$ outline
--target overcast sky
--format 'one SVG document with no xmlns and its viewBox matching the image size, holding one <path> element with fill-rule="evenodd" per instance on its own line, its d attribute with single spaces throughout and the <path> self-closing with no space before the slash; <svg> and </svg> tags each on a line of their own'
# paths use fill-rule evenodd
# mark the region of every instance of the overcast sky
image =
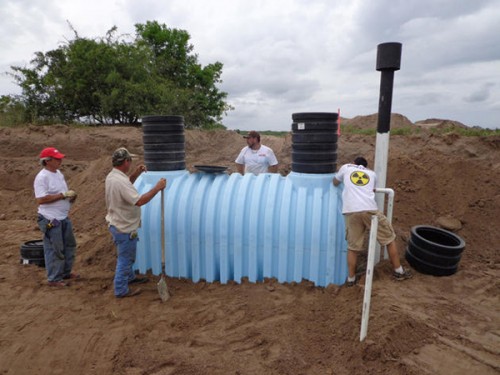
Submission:
<svg viewBox="0 0 500 375">
<path fill-rule="evenodd" d="M 252 130 L 290 130 L 292 112 L 336 112 L 339 107 L 343 116 L 349 118 L 377 113 L 381 74 L 375 70 L 377 47 L 380 43 L 402 42 L 401 70 L 395 73 L 392 112 L 405 115 L 413 122 L 430 118 L 454 119 L 470 126 L 500 128 L 500 0 L 98 0 L 0 0 L 0 72 L 8 72 L 11 65 L 26 66 L 37 51 L 47 52 L 74 38 L 68 22 L 76 29 L 80 36 L 89 38 L 102 37 L 113 26 L 118 26 L 118 33 L 135 35 L 135 24 L 155 20 L 170 27 L 187 30 L 202 65 L 218 61 L 224 64 L 220 88 L 228 94 L 228 101 L 235 109 L 224 118 L 224 124 L 231 129 Z M 19 94 L 20 90 L 5 73 L 0 78 L 0 95 Z"/>
</svg>

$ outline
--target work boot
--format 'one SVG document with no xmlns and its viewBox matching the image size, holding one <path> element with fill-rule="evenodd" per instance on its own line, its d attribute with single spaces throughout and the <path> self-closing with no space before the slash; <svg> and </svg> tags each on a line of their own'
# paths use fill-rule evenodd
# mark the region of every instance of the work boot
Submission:
<svg viewBox="0 0 500 375">
<path fill-rule="evenodd" d="M 126 294 L 122 295 L 115 296 L 118 298 L 123 298 L 135 296 L 141 293 L 143 291 L 140 288 L 134 289 L 129 288 L 128 292 Z"/>
<path fill-rule="evenodd" d="M 146 277 L 142 277 L 144 278 L 139 277 L 135 277 L 134 279 L 128 282 L 128 284 L 140 284 L 148 282 L 150 280 Z"/>
<path fill-rule="evenodd" d="M 70 274 L 63 277 L 63 279 L 79 279 L 80 277 L 80 275 L 75 273 L 70 273 Z"/>
<path fill-rule="evenodd" d="M 394 271 L 393 274 L 393 278 L 398 281 L 400 281 L 412 278 L 413 276 L 413 275 L 410 270 L 403 270 L 403 273 L 401 273 Z"/>
<path fill-rule="evenodd" d="M 347 278 L 345 284 L 346 286 L 347 287 L 352 287 L 357 284 L 358 280 L 358 278 L 359 277 L 355 276 L 355 280 L 353 281 L 348 281 Z"/>
<path fill-rule="evenodd" d="M 69 286 L 69 284 L 61 280 L 62 281 L 50 281 L 48 282 L 48 286 L 53 287 L 64 287 Z"/>
</svg>

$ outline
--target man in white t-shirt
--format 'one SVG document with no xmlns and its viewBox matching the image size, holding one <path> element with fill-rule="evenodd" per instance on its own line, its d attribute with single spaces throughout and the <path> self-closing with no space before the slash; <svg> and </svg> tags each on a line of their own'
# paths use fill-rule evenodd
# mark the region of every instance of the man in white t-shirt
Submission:
<svg viewBox="0 0 500 375">
<path fill-rule="evenodd" d="M 399 254 L 395 243 L 396 236 L 392 226 L 382 212 L 378 211 L 378 207 L 375 198 L 376 176 L 375 172 L 367 168 L 367 162 L 365 158 L 361 157 L 357 157 L 352 164 L 346 164 L 341 167 L 333 179 L 334 186 L 344 183 L 343 197 L 343 213 L 345 218 L 346 232 L 346 236 L 348 244 L 348 253 L 347 258 L 349 275 L 346 284 L 348 287 L 353 286 L 357 282 L 356 273 L 356 265 L 358 253 L 363 250 L 363 246 L 366 232 L 370 227 L 372 215 L 377 215 L 378 221 L 377 241 L 383 246 L 386 245 L 390 260 L 394 269 L 393 276 L 396 280 L 404 280 L 412 277 L 410 270 L 404 270 L 400 263 Z"/>
<path fill-rule="evenodd" d="M 261 173 L 277 173 L 278 167 L 278 162 L 272 149 L 260 143 L 260 134 L 255 131 L 251 131 L 244 137 L 247 141 L 247 146 L 242 149 L 235 161 L 237 165 L 237 170 L 240 174 L 251 173 L 257 175 Z"/>
<path fill-rule="evenodd" d="M 119 148 L 112 154 L 112 162 L 113 168 L 106 177 L 105 184 L 105 197 L 107 209 L 106 219 L 115 244 L 117 249 L 117 260 L 114 281 L 114 293 L 117 298 L 134 296 L 142 291 L 138 288 L 133 290 L 129 288 L 129 284 L 135 284 L 147 282 L 147 278 L 136 277 L 133 268 L 136 258 L 136 251 L 138 238 L 137 231 L 141 222 L 141 206 L 149 202 L 155 195 L 166 187 L 166 178 L 160 178 L 154 187 L 149 191 L 140 195 L 133 184 L 140 174 L 147 171 L 143 164 L 137 166 L 130 176 L 126 176 L 131 168 L 133 155 L 125 148 Z"/>
<path fill-rule="evenodd" d="M 43 241 L 45 265 L 49 286 L 56 287 L 62 287 L 70 285 L 66 280 L 79 278 L 79 274 L 71 273 L 77 245 L 73 232 L 72 224 L 68 216 L 72 204 L 76 198 L 76 193 L 69 189 L 63 175 L 59 170 L 65 155 L 52 146 L 42 150 L 39 156 L 40 164 L 44 167 L 36 176 L 34 182 L 34 189 L 36 201 L 39 205 L 37 223 L 44 236 Z"/>
</svg>

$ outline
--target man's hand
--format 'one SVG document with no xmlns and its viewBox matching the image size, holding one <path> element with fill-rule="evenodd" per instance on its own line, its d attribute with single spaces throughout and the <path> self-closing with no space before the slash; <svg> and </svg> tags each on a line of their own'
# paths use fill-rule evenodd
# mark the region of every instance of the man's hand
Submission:
<svg viewBox="0 0 500 375">
<path fill-rule="evenodd" d="M 72 190 L 69 190 L 63 193 L 64 199 L 70 199 L 68 200 L 72 203 L 76 200 L 77 196 L 77 194 L 76 192 Z"/>
<path fill-rule="evenodd" d="M 165 188 L 167 185 L 167 180 L 164 178 L 160 178 L 156 185 L 156 189 L 159 191 L 165 189 Z"/>
<path fill-rule="evenodd" d="M 145 165 L 142 164 L 137 166 L 135 171 L 134 174 L 138 176 L 142 173 L 145 172 L 147 172 L 147 169 Z"/>
<path fill-rule="evenodd" d="M 244 164 L 240 164 L 236 163 L 237 172 L 243 175 L 244 173 Z"/>
<path fill-rule="evenodd" d="M 75 197 L 77 196 L 76 192 L 72 190 L 69 190 L 63 193 L 64 199 L 70 198 L 70 199 Z"/>
<path fill-rule="evenodd" d="M 137 166 L 133 172 L 133 173 L 130 174 L 129 179 L 132 184 L 134 183 L 141 173 L 146 172 L 147 172 L 147 169 L 145 165 L 141 164 Z"/>
</svg>

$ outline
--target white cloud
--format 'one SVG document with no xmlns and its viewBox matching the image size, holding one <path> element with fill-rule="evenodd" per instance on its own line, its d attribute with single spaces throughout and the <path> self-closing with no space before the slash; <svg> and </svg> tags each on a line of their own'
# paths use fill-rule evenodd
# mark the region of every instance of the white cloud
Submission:
<svg viewBox="0 0 500 375">
<path fill-rule="evenodd" d="M 201 64 L 219 61 L 224 64 L 221 89 L 228 92 L 228 100 L 235 108 L 224 121 L 229 128 L 289 130 L 292 113 L 306 111 L 335 111 L 340 107 L 343 115 L 349 117 L 374 113 L 378 110 L 380 75 L 375 69 L 377 44 L 395 41 L 403 43 L 401 70 L 395 73 L 393 111 L 407 116 L 414 121 L 442 116 L 472 125 L 500 128 L 500 90 L 497 82 L 500 69 L 500 33 L 496 32 L 500 2 L 493 0 L 460 1 L 450 0 L 379 0 L 370 2 L 358 0 L 344 0 L 332 2 L 327 0 L 254 0 L 170 0 L 115 0 L 111 2 L 91 0 L 74 0 L 67 2 L 52 0 L 0 0 L 0 44 L 4 47 L 0 60 L 0 71 L 9 70 L 9 66 L 27 64 L 35 51 L 49 51 L 73 36 L 67 21 L 84 37 L 101 37 L 115 24 L 120 34 L 134 34 L 134 24 L 153 20 L 188 31 Z M 7 76 L 0 78 L 0 94 L 20 92 Z"/>
</svg>

